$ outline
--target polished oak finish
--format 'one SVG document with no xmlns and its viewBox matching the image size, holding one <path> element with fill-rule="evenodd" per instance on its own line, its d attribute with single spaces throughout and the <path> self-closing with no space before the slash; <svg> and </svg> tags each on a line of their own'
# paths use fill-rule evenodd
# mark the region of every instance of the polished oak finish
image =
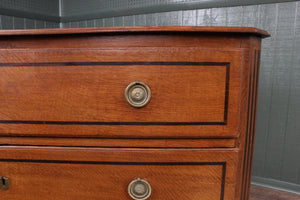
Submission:
<svg viewBox="0 0 300 200">
<path fill-rule="evenodd" d="M 58 199 L 112 199 L 217 200 L 248 200 L 252 165 L 261 38 L 269 36 L 265 31 L 251 28 L 207 27 L 121 27 L 119 28 L 103 28 L 0 31 L 0 92 L 1 96 L 0 103 L 0 176 L 5 177 L 2 181 L 2 186 L 9 182 L 9 188 L 0 190 L 0 195 L 6 199 Z"/>
</svg>

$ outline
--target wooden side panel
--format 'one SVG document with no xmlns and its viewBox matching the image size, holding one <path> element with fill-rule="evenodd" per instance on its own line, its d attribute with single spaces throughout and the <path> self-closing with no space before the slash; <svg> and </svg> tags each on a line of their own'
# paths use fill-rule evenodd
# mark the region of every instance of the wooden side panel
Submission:
<svg viewBox="0 0 300 200">
<path fill-rule="evenodd" d="M 235 182 L 235 173 L 237 161 L 237 153 L 235 149 L 218 151 L 216 150 L 178 150 L 170 149 L 166 150 L 146 149 L 108 149 L 86 148 L 30 147 L 6 147 L 4 146 L 0 148 L 0 170 L 2 175 L 9 178 L 11 185 L 10 189 L 6 191 L 1 190 L 0 195 L 4 198 L 10 200 L 22 198 L 26 200 L 49 199 L 80 199 L 84 198 L 91 199 L 130 199 L 127 193 L 127 186 L 134 179 L 139 177 L 147 180 L 151 185 L 153 191 L 151 199 L 171 199 L 196 200 L 200 199 L 207 200 L 230 200 L 234 199 Z"/>
<path fill-rule="evenodd" d="M 248 70 L 243 73 L 248 74 L 248 78 L 244 79 L 249 81 L 243 85 L 248 86 L 248 88 L 244 88 L 244 92 L 247 102 L 245 98 L 245 105 L 247 105 L 247 109 L 246 107 L 243 108 L 245 115 L 243 115 L 242 122 L 241 120 L 242 125 L 240 141 L 240 155 L 241 169 L 240 173 L 242 178 L 240 179 L 241 189 L 240 194 L 237 195 L 243 200 L 248 200 L 251 180 L 253 155 L 255 134 L 256 117 L 258 84 L 259 73 L 260 59 L 260 48 L 261 42 L 260 39 L 253 37 L 247 39 L 243 45 L 249 45 L 249 55 L 245 57 L 248 62 Z"/>
</svg>

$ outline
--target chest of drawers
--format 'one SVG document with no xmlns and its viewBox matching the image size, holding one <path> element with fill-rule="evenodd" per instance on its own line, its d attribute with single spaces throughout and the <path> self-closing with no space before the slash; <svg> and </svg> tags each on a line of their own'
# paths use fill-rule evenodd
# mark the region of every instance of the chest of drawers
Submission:
<svg viewBox="0 0 300 200">
<path fill-rule="evenodd" d="M 269 36 L 266 32 L 252 28 L 198 27 L 123 27 L 121 28 L 102 28 L 1 31 L 0 36 L 0 171 L 0 196 L 6 200 L 64 200 L 87 199 L 118 200 L 122 199 L 181 200 L 243 200 L 248 198 L 249 194 L 255 122 L 261 38 Z"/>
</svg>

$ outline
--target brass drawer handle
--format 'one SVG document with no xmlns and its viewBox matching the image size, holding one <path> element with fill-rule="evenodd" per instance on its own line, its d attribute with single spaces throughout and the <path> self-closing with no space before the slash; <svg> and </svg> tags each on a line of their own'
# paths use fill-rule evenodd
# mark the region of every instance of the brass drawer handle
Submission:
<svg viewBox="0 0 300 200">
<path fill-rule="evenodd" d="M 3 176 L 0 178 L 0 183 L 1 181 L 0 186 L 0 188 L 3 190 L 8 190 L 10 186 L 10 182 L 8 178 Z"/>
<path fill-rule="evenodd" d="M 149 87 L 144 83 L 139 81 L 135 81 L 135 82 L 130 83 L 125 90 L 125 97 L 128 103 L 132 106 L 137 108 L 142 107 L 143 107 L 148 104 L 151 98 L 151 91 Z"/>
<path fill-rule="evenodd" d="M 145 180 L 141 178 L 138 178 L 134 180 L 128 185 L 128 192 L 131 198 L 137 200 L 145 200 L 150 197 L 151 193 L 151 187 L 149 183 Z"/>
</svg>

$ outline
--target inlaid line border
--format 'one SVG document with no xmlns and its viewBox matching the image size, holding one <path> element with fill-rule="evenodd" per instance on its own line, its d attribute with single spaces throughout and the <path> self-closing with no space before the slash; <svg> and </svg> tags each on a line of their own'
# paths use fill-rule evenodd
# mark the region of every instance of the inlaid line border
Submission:
<svg viewBox="0 0 300 200">
<path fill-rule="evenodd" d="M 209 165 L 209 166 L 213 165 L 222 166 L 221 188 L 220 196 L 220 200 L 224 200 L 225 189 L 226 169 L 226 162 L 108 162 L 92 161 L 88 161 L 62 160 L 41 160 L 21 159 L 0 159 L 0 162 L 11 162 L 15 163 L 19 162 L 24 163 L 31 163 L 62 164 L 77 164 L 98 165 L 135 165 L 140 166 L 144 165 L 149 166 L 197 166 L 202 166 Z"/>
<path fill-rule="evenodd" d="M 204 66 L 222 66 L 226 68 L 225 94 L 224 105 L 224 118 L 223 122 L 103 122 L 81 121 L 46 121 L 24 120 L 0 120 L 0 123 L 5 124 L 29 124 L 52 125 L 135 125 L 150 126 L 155 125 L 174 126 L 197 125 L 227 125 L 228 113 L 229 94 L 230 72 L 230 62 L 38 62 L 36 63 L 0 63 L 0 67 L 53 67 L 76 66 L 95 66 L 116 65 L 114 66 L 121 65 L 164 65 L 169 66 L 174 65 L 185 66 L 185 65 L 189 66 L 193 65 Z"/>
</svg>

